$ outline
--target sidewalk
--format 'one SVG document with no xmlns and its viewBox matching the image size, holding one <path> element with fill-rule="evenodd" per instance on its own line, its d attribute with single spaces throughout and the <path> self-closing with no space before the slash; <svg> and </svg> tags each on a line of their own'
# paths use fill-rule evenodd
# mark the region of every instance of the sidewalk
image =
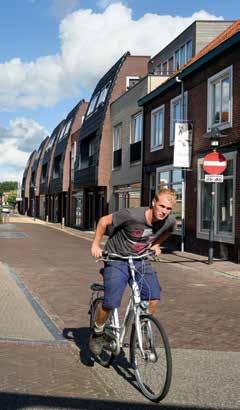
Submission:
<svg viewBox="0 0 240 410">
<path fill-rule="evenodd" d="M 161 262 L 166 262 L 174 264 L 179 264 L 183 265 L 188 269 L 195 270 L 199 272 L 203 271 L 208 272 L 214 274 L 226 275 L 233 278 L 240 279 L 240 265 L 231 262 L 226 260 L 214 259 L 212 264 L 209 265 L 207 256 L 204 256 L 187 252 L 176 251 L 169 253 L 164 249 L 161 256 L 158 260 Z M 33 218 L 20 215 L 15 216 L 10 216 L 10 222 L 43 224 L 51 228 L 59 230 L 63 232 L 89 241 L 93 241 L 94 231 L 84 231 L 68 227 L 62 227 L 60 223 L 48 223 L 45 221 L 38 219 L 33 220 Z M 105 236 L 105 241 L 107 238 Z"/>
</svg>

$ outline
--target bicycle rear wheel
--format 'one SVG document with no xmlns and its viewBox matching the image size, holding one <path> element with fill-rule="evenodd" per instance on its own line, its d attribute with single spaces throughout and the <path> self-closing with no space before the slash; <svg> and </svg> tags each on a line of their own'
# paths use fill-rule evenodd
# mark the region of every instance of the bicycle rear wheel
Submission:
<svg viewBox="0 0 240 410">
<path fill-rule="evenodd" d="M 158 320 L 151 315 L 144 315 L 140 317 L 141 331 L 144 355 L 140 352 L 137 332 L 135 326 L 133 325 L 130 344 L 131 359 L 138 385 L 141 390 L 146 397 L 153 401 L 158 402 L 166 396 L 170 388 L 172 373 L 172 361 L 170 348 L 167 336 L 162 326 Z"/>
<path fill-rule="evenodd" d="M 106 340 L 106 344 L 104 344 L 102 350 L 101 354 L 94 356 L 97 361 L 100 364 L 104 367 L 109 367 L 112 362 L 114 358 L 114 356 L 112 352 L 109 348 L 109 344 L 107 338 Z M 93 330 L 97 313 L 99 306 L 101 306 L 103 302 L 103 297 L 99 297 L 94 300 L 91 306 L 90 311 L 90 328 Z M 107 320 L 106 325 L 110 323 L 111 319 L 111 315 Z"/>
</svg>

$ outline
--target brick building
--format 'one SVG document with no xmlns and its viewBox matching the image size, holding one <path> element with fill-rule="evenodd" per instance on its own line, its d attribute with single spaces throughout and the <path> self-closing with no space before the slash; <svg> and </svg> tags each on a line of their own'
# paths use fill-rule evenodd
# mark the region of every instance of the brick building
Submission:
<svg viewBox="0 0 240 410">
<path fill-rule="evenodd" d="M 125 53 L 114 65 L 100 80 L 94 90 L 89 104 L 79 136 L 77 147 L 77 156 L 75 168 L 74 184 L 74 188 L 78 218 L 78 226 L 87 229 L 93 229 L 98 219 L 108 211 L 109 193 L 109 183 L 112 165 L 112 138 L 110 108 L 111 103 L 127 90 L 129 86 L 147 74 L 147 65 L 150 57 L 145 56 L 131 56 L 130 53 Z"/>
<path fill-rule="evenodd" d="M 240 21 L 236 21 L 212 41 L 185 65 L 182 69 L 154 91 L 139 101 L 140 106 L 144 107 L 145 139 L 143 163 L 143 187 L 142 198 L 144 204 L 148 204 L 154 191 L 162 186 L 170 186 L 178 192 L 177 216 L 179 217 L 179 234 L 181 230 L 182 215 L 181 202 L 184 184 L 186 182 L 184 220 L 185 224 L 185 245 L 188 250 L 207 254 L 210 217 L 211 184 L 205 182 L 202 164 L 204 155 L 211 150 L 210 137 L 212 130 L 216 129 L 221 133 L 220 146 L 219 150 L 226 156 L 228 163 L 223 184 L 214 184 L 214 229 L 215 255 L 228 258 L 233 261 L 240 263 L 240 215 L 239 211 L 240 203 L 239 187 L 240 183 L 239 173 L 240 163 L 239 151 L 240 147 L 240 119 L 239 115 L 240 103 L 240 55 L 239 51 L 240 37 Z M 173 158 L 175 134 L 175 120 L 189 120 L 193 125 L 192 163 L 183 180 L 183 169 L 173 167 Z"/>
</svg>

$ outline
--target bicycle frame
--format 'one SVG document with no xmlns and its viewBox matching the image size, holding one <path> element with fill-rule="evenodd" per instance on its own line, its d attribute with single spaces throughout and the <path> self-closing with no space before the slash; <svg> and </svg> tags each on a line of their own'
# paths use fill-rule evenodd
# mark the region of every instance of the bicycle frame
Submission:
<svg viewBox="0 0 240 410">
<path fill-rule="evenodd" d="M 144 357 L 144 353 L 142 345 L 142 336 L 140 324 L 140 317 L 141 309 L 140 304 L 141 300 L 139 287 L 135 278 L 135 272 L 136 268 L 133 262 L 133 258 L 131 256 L 127 258 L 129 267 L 132 281 L 131 287 L 132 293 L 129 300 L 123 321 L 122 325 L 120 326 L 118 311 L 117 307 L 113 310 L 111 324 L 109 326 L 113 332 L 113 333 L 117 340 L 117 351 L 113 353 L 117 355 L 120 353 L 120 349 L 123 345 L 125 336 L 130 324 L 134 321 L 137 333 L 138 340 L 140 352 Z"/>
</svg>

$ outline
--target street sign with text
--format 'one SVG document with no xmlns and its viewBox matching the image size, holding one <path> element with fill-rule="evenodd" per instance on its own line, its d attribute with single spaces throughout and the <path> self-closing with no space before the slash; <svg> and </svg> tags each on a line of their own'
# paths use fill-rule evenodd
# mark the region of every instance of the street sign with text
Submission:
<svg viewBox="0 0 240 410">
<path fill-rule="evenodd" d="M 214 182 L 218 183 L 222 183 L 224 179 L 223 175 L 211 175 L 207 174 L 209 175 L 205 175 L 205 182 L 209 182 L 213 183 Z"/>
<path fill-rule="evenodd" d="M 215 151 L 213 151 L 205 156 L 203 160 L 203 168 L 206 173 L 216 175 L 222 174 L 225 170 L 227 166 L 227 161 L 224 155 L 219 152 Z"/>
</svg>

